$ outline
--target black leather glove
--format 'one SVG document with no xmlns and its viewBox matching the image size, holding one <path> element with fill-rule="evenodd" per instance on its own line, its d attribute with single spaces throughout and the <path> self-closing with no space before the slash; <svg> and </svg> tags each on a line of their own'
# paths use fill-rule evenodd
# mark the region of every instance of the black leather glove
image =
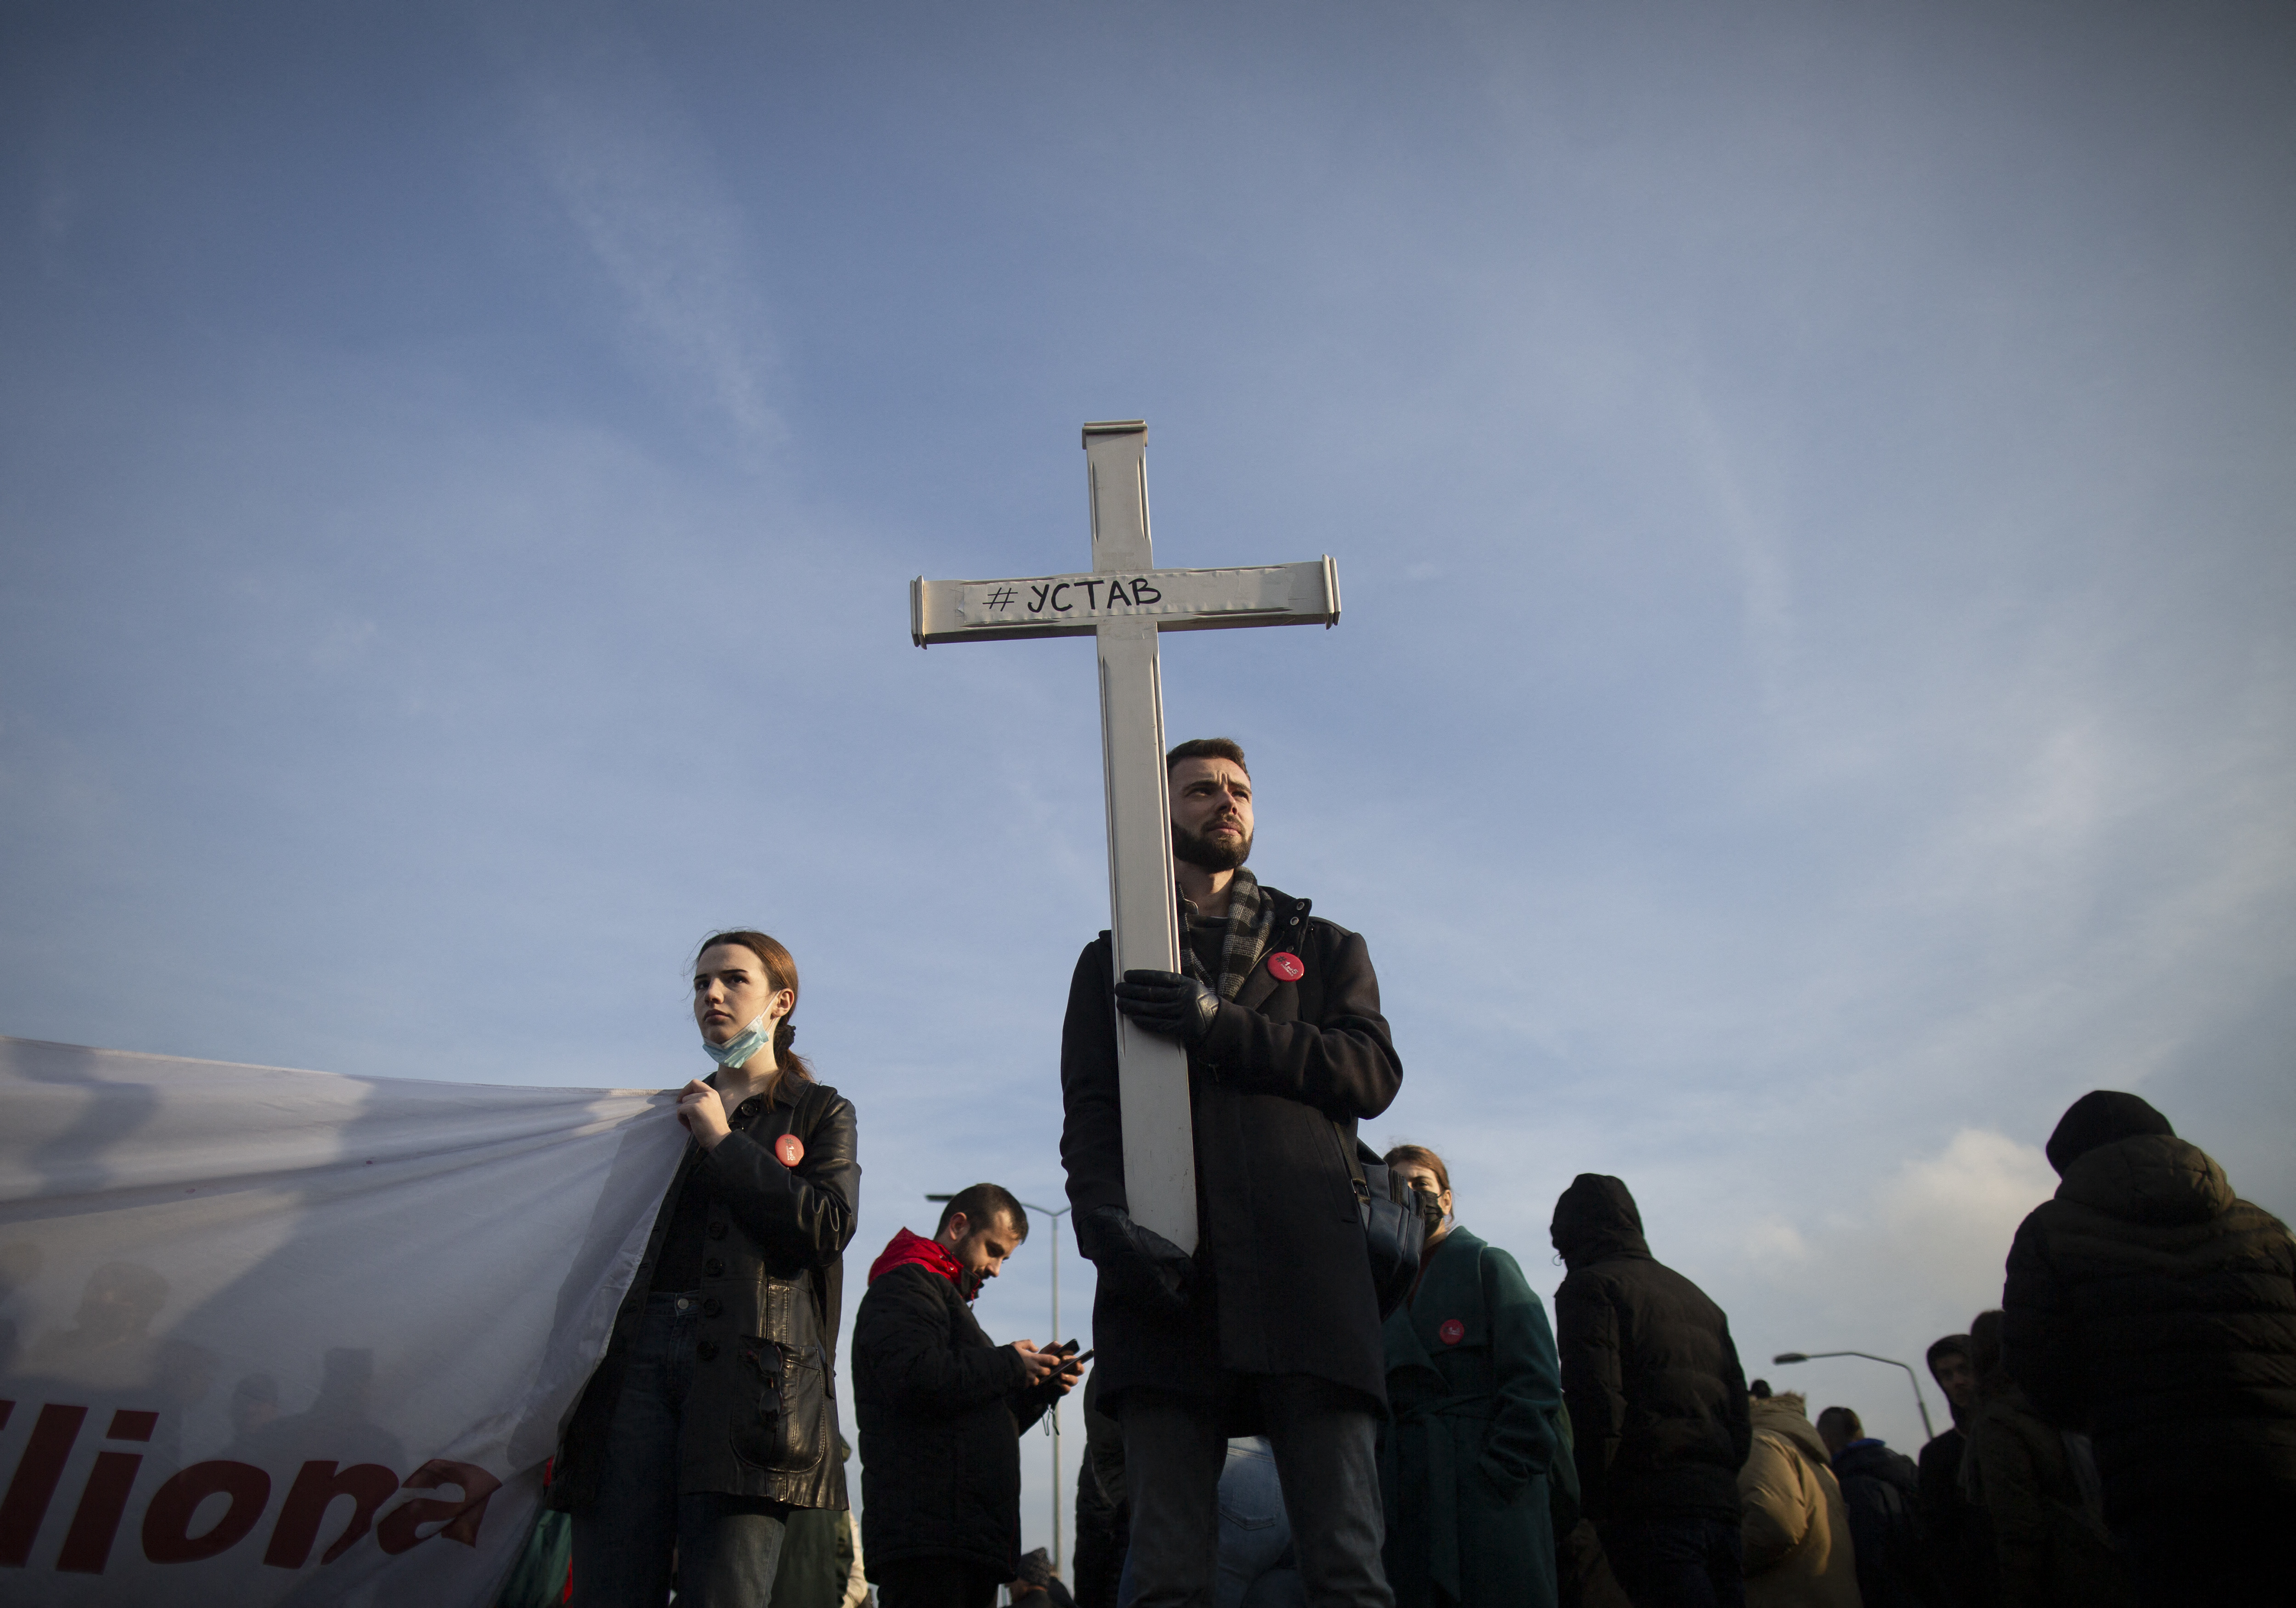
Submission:
<svg viewBox="0 0 2296 1608">
<path fill-rule="evenodd" d="M 1085 1256 L 1095 1263 L 1101 1277 L 1113 1281 L 1119 1289 L 1151 1309 L 1174 1313 L 1185 1310 L 1196 1273 L 1193 1259 L 1171 1242 L 1133 1220 L 1123 1208 L 1105 1204 L 1079 1213 L 1078 1227 L 1079 1245 Z"/>
<path fill-rule="evenodd" d="M 1118 1009 L 1142 1028 L 1176 1040 L 1185 1048 L 1194 1048 L 1209 1037 L 1224 1005 L 1218 996 L 1203 983 L 1183 973 L 1132 968 L 1113 989 Z"/>
</svg>

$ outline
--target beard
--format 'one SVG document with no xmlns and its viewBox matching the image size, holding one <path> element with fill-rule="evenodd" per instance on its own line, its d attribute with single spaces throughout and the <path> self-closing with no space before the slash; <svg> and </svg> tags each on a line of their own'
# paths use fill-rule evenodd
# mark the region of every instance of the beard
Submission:
<svg viewBox="0 0 2296 1608">
<path fill-rule="evenodd" d="M 1192 833 L 1176 824 L 1173 829 L 1173 850 L 1176 858 L 1211 872 L 1226 872 L 1239 868 L 1247 861 L 1252 844 L 1251 835 L 1244 834 L 1232 847 L 1214 842 L 1208 837 Z"/>
</svg>

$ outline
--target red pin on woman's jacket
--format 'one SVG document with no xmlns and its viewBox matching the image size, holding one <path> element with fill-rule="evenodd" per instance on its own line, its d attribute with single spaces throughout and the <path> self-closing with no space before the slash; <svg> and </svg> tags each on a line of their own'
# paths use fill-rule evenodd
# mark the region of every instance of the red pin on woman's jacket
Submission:
<svg viewBox="0 0 2296 1608">
<path fill-rule="evenodd" d="M 1269 956 L 1267 962 L 1267 970 L 1280 981 L 1295 982 L 1303 978 L 1306 968 L 1303 962 L 1293 953 L 1280 951 Z"/>
<path fill-rule="evenodd" d="M 1464 1339 L 1466 1331 L 1464 1322 L 1456 1318 L 1446 1319 L 1438 1328 L 1439 1338 L 1447 1346 L 1456 1346 Z"/>
<path fill-rule="evenodd" d="M 783 1134 L 774 1142 L 773 1150 L 776 1158 L 785 1167 L 794 1169 L 803 1158 L 805 1152 L 803 1142 L 792 1134 Z"/>
</svg>

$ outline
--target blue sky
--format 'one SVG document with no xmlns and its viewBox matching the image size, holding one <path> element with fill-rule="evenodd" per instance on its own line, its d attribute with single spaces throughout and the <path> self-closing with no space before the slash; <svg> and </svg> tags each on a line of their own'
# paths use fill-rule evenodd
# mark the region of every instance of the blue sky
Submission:
<svg viewBox="0 0 2296 1608">
<path fill-rule="evenodd" d="M 1046 573 L 1087 562 L 1080 421 L 1144 415 L 1158 557 L 1171 565 L 1337 558 L 1347 608 L 1338 629 L 1197 634 L 1165 644 L 1168 728 L 1242 739 L 1260 787 L 1259 873 L 1368 937 L 1408 1072 L 1379 1137 L 1427 1141 L 1452 1156 L 1465 1218 L 1554 1287 L 1543 1228 L 1572 1173 L 1616 1171 L 1639 1194 L 1655 1246 L 1728 1309 L 1747 1355 L 1844 1346 L 1907 1357 L 1995 1298 L 2009 1228 L 2052 1184 L 2036 1147 L 2083 1089 L 2138 1088 L 2272 1210 L 2296 1209 L 2296 26 L 2272 6 L 140 6 L 18 4 L 0 22 L 0 1032 L 381 1076 L 643 1087 L 693 1071 L 682 967 L 713 924 L 762 923 L 800 957 L 801 1046 L 862 1110 L 865 1259 L 935 1190 L 988 1177 L 1056 1201 L 1058 1019 L 1075 950 L 1106 918 L 1091 647 L 1073 641 L 916 652 L 906 637 L 909 577 Z M 1861 1365 L 1812 1365 L 1800 1380 L 1903 1446 L 1919 1438 L 1902 1383 Z M 1043 1235 L 981 1307 L 993 1333 L 1043 1337 Z M 1031 1441 L 1029 1545 L 1046 1539 L 1041 1441 Z M 1084 1266 L 1068 1257 L 1064 1327 L 1085 1332 Z"/>
</svg>

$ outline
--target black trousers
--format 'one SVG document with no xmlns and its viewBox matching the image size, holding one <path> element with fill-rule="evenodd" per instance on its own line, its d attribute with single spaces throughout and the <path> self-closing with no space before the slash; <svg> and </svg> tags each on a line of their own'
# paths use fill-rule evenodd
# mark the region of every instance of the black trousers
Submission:
<svg viewBox="0 0 2296 1608">
<path fill-rule="evenodd" d="M 992 1608 L 999 1587 L 1008 1582 L 1005 1576 L 995 1569 L 961 1559 L 923 1556 L 870 1566 L 881 1608 Z"/>
</svg>

